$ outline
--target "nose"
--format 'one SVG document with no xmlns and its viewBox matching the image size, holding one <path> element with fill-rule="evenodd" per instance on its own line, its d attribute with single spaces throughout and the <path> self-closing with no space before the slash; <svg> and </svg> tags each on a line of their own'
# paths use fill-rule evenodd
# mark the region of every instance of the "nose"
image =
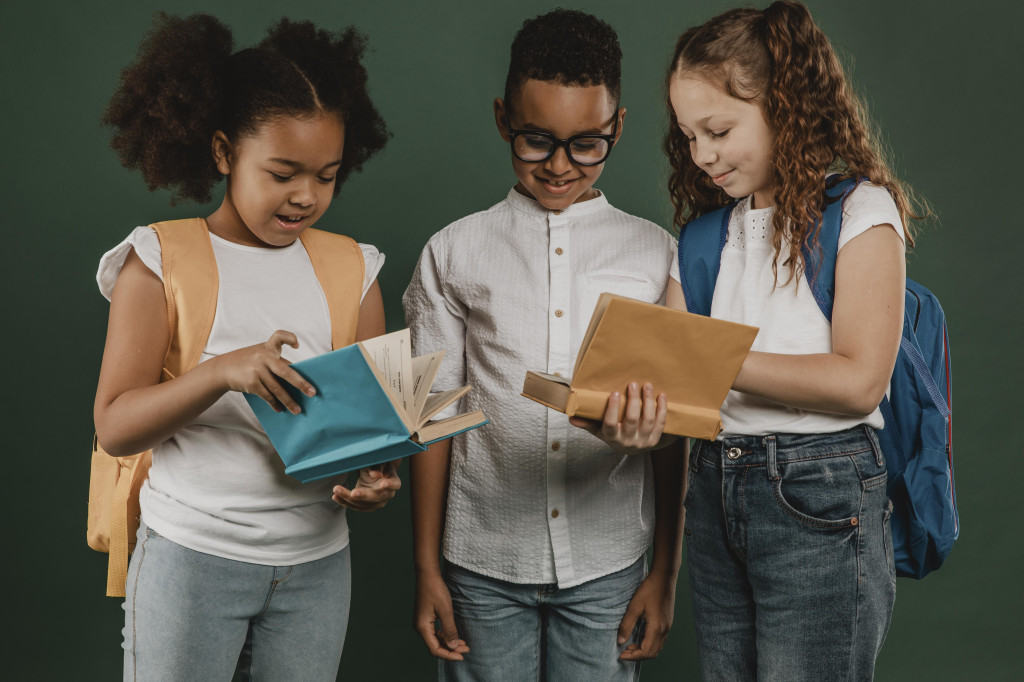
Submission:
<svg viewBox="0 0 1024 682">
<path fill-rule="evenodd" d="M 288 197 L 289 203 L 306 209 L 316 203 L 316 194 L 312 180 L 302 180 L 294 184 L 291 192 Z"/>
<path fill-rule="evenodd" d="M 696 138 L 691 144 L 691 154 L 694 161 L 697 165 L 704 167 L 710 166 L 717 161 L 717 153 L 713 144 L 707 141 L 702 142 Z"/>
<path fill-rule="evenodd" d="M 544 163 L 545 170 L 554 175 L 561 175 L 569 172 L 572 168 L 572 163 L 564 146 L 559 145 L 555 150 L 551 157 Z"/>
</svg>

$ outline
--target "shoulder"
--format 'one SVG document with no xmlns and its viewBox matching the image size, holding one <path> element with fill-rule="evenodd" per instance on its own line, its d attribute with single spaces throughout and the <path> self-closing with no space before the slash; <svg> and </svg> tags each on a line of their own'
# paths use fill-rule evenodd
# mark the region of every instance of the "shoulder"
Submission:
<svg viewBox="0 0 1024 682">
<path fill-rule="evenodd" d="M 630 231 L 637 237 L 648 242 L 651 246 L 662 247 L 671 247 L 675 245 L 676 239 L 667 231 L 657 224 L 644 218 L 628 213 L 609 204 L 602 214 L 602 219 L 618 228 Z"/>
<path fill-rule="evenodd" d="M 877 225 L 891 225 L 900 238 L 904 239 L 904 227 L 898 209 L 892 197 L 885 188 L 868 182 L 861 182 L 843 201 L 843 212 L 839 243 L 840 250 L 849 241 Z"/>
<path fill-rule="evenodd" d="M 425 249 L 437 254 L 449 252 L 464 247 L 469 247 L 468 242 L 486 236 L 493 237 L 493 230 L 487 230 L 497 225 L 502 225 L 508 223 L 513 209 L 507 202 L 503 200 L 485 210 L 473 213 L 456 220 L 433 234 L 428 240 Z"/>
<path fill-rule="evenodd" d="M 109 300 L 116 280 L 130 251 L 134 250 L 144 264 L 162 280 L 161 251 L 159 239 L 155 230 L 150 226 L 141 226 L 135 228 L 124 240 L 104 254 L 100 260 L 96 277 L 101 294 Z"/>
</svg>

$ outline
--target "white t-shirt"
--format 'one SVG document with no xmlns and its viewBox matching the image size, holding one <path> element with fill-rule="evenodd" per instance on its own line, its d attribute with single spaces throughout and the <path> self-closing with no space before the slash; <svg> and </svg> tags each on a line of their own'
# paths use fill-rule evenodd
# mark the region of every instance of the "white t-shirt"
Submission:
<svg viewBox="0 0 1024 682">
<path fill-rule="evenodd" d="M 140 497 L 143 520 L 152 529 L 182 546 L 220 557 L 264 565 L 288 565 L 321 559 L 347 546 L 348 531 L 344 510 L 330 499 L 334 478 L 303 484 L 285 474 L 283 464 L 240 392 L 228 392 L 183 429 L 153 449 L 153 465 Z M 326 300 L 301 241 L 280 249 L 251 247 L 230 242 L 210 234 L 220 279 L 214 324 L 200 362 L 237 349 L 266 341 L 277 328 L 292 331 L 299 339 L 299 349 L 284 346 L 282 356 L 293 362 L 331 351 L 330 320 Z M 152 227 L 138 227 L 121 243 L 102 257 L 97 275 L 100 291 L 109 299 L 117 277 L 132 247 L 145 265 L 162 278 L 160 243 Z M 368 290 L 385 259 L 373 246 L 361 245 L 365 266 L 362 295 Z"/>
<path fill-rule="evenodd" d="M 750 209 L 750 196 L 740 201 L 732 213 L 711 308 L 712 317 L 760 327 L 751 350 L 784 354 L 832 353 L 831 325 L 816 303 L 805 276 L 800 276 L 783 285 L 790 272 L 780 264 L 778 268 L 778 285 L 772 270 L 774 251 L 772 244 L 774 208 Z M 879 409 L 866 417 L 847 416 L 794 408 L 746 393 L 730 391 L 721 409 L 723 430 L 718 439 L 739 435 L 765 435 L 773 433 L 832 433 L 866 423 L 878 429 L 884 425 Z M 890 224 L 903 240 L 903 229 L 897 207 L 886 189 L 864 182 L 845 199 L 838 250 L 873 226 Z M 678 252 L 672 270 L 672 278 L 679 280 Z"/>
<path fill-rule="evenodd" d="M 454 438 L 443 553 L 450 562 L 479 573 L 513 583 L 555 583 L 566 588 L 615 572 L 632 564 L 650 546 L 655 519 L 650 457 L 616 454 L 598 438 L 569 424 L 567 416 L 520 396 L 527 369 L 569 375 L 599 295 L 606 291 L 651 302 L 663 302 L 675 243 L 665 229 L 612 207 L 603 195 L 554 212 L 513 190 L 495 206 L 455 222 L 430 238 L 402 301 L 416 354 L 445 348 L 446 354 L 434 386 L 440 391 L 468 384 L 474 388 L 462 401 L 461 410 L 482 409 L 492 423 Z"/>
</svg>

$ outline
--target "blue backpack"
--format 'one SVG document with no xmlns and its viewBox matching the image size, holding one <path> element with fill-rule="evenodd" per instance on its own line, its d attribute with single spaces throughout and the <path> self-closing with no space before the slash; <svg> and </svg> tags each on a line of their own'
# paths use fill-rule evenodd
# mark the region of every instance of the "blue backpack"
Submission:
<svg viewBox="0 0 1024 682">
<path fill-rule="evenodd" d="M 887 463 L 889 496 L 894 506 L 891 522 L 896 568 L 898 576 L 920 578 L 941 566 L 959 535 L 959 523 L 954 484 L 951 421 L 951 375 L 947 329 L 944 314 L 935 296 L 919 284 L 907 278 L 903 334 L 888 396 L 879 404 L 886 426 L 877 433 Z M 732 211 L 737 202 L 729 205 L 695 219 L 683 227 L 679 241 L 680 277 L 688 311 L 708 316 Z M 843 201 L 857 183 L 848 179 L 825 191 L 830 200 L 823 213 L 817 254 L 804 246 L 802 250 L 805 274 L 817 304 L 826 318 L 831 322 L 835 274 Z"/>
</svg>

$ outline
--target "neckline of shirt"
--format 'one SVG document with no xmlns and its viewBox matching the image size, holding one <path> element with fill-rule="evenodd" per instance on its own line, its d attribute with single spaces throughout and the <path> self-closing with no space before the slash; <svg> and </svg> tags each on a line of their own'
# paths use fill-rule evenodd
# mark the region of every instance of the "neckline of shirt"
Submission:
<svg viewBox="0 0 1024 682">
<path fill-rule="evenodd" d="M 290 253 L 295 250 L 303 248 L 300 239 L 297 238 L 293 243 L 283 247 L 263 247 L 240 244 L 223 238 L 209 231 L 210 238 L 212 243 L 225 246 L 239 251 L 269 255 Z"/>
<path fill-rule="evenodd" d="M 599 211 L 609 206 L 608 200 L 604 193 L 598 190 L 598 196 L 589 200 L 572 204 L 567 208 L 558 212 L 544 208 L 537 200 L 522 195 L 513 187 L 507 195 L 506 200 L 512 207 L 530 215 L 547 218 L 552 215 L 558 215 L 562 217 L 578 217 Z"/>
</svg>

